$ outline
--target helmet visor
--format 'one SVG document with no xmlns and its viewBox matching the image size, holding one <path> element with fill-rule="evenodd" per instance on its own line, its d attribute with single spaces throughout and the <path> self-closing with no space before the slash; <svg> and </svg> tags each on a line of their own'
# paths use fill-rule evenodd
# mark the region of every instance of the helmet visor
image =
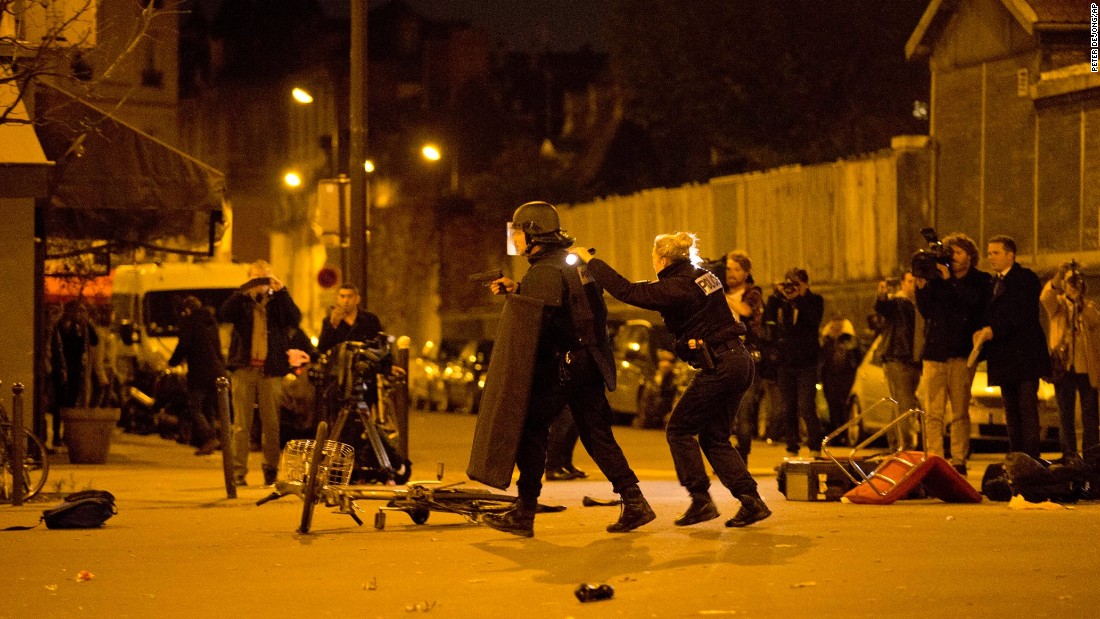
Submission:
<svg viewBox="0 0 1100 619">
<path fill-rule="evenodd" d="M 506 223 L 506 240 L 507 254 L 511 256 L 519 256 L 519 251 L 514 241 L 513 232 L 514 230 L 511 222 Z"/>
</svg>

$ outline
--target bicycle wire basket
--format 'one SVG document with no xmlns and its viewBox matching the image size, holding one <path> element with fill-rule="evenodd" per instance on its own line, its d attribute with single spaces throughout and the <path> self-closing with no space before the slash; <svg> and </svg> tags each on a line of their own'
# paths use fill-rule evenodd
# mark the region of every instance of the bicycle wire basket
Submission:
<svg viewBox="0 0 1100 619">
<path fill-rule="evenodd" d="M 325 442 L 322 452 L 322 460 L 318 468 L 318 474 L 322 481 L 322 487 L 345 486 L 349 483 L 354 463 L 354 447 L 344 443 L 330 440 Z M 285 446 L 281 455 L 279 470 L 285 481 L 299 484 L 303 483 L 308 475 L 311 458 L 315 444 L 315 440 L 291 440 Z"/>
</svg>

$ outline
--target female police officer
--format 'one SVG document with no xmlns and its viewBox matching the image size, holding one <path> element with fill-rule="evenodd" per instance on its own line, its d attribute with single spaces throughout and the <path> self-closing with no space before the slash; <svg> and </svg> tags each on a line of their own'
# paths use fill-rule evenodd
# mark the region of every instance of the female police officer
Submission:
<svg viewBox="0 0 1100 619">
<path fill-rule="evenodd" d="M 675 520 L 675 525 L 686 526 L 716 518 L 719 514 L 709 494 L 710 483 L 700 453 L 704 454 L 721 482 L 742 503 L 739 512 L 725 524 L 729 527 L 742 527 L 769 517 L 772 513 L 758 494 L 756 483 L 730 442 L 731 422 L 741 399 L 753 380 L 753 363 L 739 336 L 745 333 L 745 326 L 734 320 L 723 294 L 721 282 L 711 273 L 698 267 L 699 257 L 694 234 L 681 232 L 656 236 L 651 254 L 658 281 L 631 283 L 605 263 L 582 252 L 575 254 L 588 263 L 588 272 L 609 294 L 626 303 L 660 312 L 668 329 L 676 336 L 676 354 L 702 371 L 696 375 L 671 413 L 665 430 L 679 481 L 691 494 L 691 503 L 687 511 Z"/>
</svg>

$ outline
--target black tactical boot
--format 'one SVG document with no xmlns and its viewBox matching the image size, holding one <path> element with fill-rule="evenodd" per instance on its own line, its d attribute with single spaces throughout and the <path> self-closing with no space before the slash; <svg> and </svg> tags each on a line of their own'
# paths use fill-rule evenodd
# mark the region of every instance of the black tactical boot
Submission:
<svg viewBox="0 0 1100 619">
<path fill-rule="evenodd" d="M 687 526 L 692 525 L 717 518 L 719 513 L 708 492 L 701 493 L 692 493 L 690 506 L 683 514 L 674 520 L 675 526 Z"/>
<path fill-rule="evenodd" d="M 537 507 L 537 500 L 532 501 L 519 498 L 512 509 L 500 514 L 487 514 L 483 516 L 481 521 L 488 526 L 497 530 L 523 537 L 533 537 L 533 524 Z"/>
<path fill-rule="evenodd" d="M 622 508 L 618 520 L 605 528 L 609 532 L 628 532 L 654 520 L 656 515 L 636 484 L 624 489 L 621 494 L 622 502 Z"/>
<path fill-rule="evenodd" d="M 271 486 L 275 483 L 277 476 L 277 468 L 267 467 L 262 468 L 264 479 L 264 486 Z"/>
<path fill-rule="evenodd" d="M 737 514 L 725 523 L 727 527 L 744 527 L 767 518 L 773 513 L 770 510 L 761 498 L 757 495 L 745 495 L 738 497 L 741 503 L 741 507 Z"/>
</svg>

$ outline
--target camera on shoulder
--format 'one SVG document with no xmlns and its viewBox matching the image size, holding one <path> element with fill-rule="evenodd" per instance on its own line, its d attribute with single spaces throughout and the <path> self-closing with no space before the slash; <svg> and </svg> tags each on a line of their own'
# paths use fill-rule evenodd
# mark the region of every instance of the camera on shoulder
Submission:
<svg viewBox="0 0 1100 619">
<path fill-rule="evenodd" d="M 952 250 L 941 242 L 934 228 L 928 227 L 919 230 L 922 236 L 928 244 L 928 248 L 919 250 L 911 258 L 911 269 L 914 277 L 927 280 L 939 278 L 938 265 L 944 265 L 950 269 L 952 261 Z"/>
</svg>

